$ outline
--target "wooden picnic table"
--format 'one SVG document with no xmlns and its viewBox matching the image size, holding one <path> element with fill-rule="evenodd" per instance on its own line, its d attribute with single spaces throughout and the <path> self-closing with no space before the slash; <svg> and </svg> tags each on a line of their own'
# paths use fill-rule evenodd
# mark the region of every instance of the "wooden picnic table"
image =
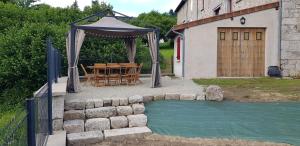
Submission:
<svg viewBox="0 0 300 146">
<path fill-rule="evenodd" d="M 96 86 L 98 86 L 101 84 L 100 83 L 104 85 L 111 85 L 111 83 L 115 83 L 115 85 L 119 85 L 123 83 L 129 84 L 135 82 L 138 67 L 140 67 L 137 64 L 133 63 L 113 63 L 103 64 L 97 63 L 93 66 L 87 66 L 87 68 L 93 70 L 94 77 L 93 78 L 94 81 Z"/>
</svg>

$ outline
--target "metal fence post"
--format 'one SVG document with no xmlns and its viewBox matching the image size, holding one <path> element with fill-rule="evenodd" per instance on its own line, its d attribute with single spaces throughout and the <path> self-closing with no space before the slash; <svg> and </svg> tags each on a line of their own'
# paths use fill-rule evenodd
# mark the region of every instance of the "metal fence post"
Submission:
<svg viewBox="0 0 300 146">
<path fill-rule="evenodd" d="M 27 112 L 28 112 L 27 119 L 27 142 L 28 146 L 36 146 L 35 128 L 35 103 L 34 98 L 30 98 L 32 99 L 28 99 L 26 100 Z"/>
<path fill-rule="evenodd" d="M 58 77 L 61 77 L 61 65 L 62 59 L 60 51 L 58 49 Z"/>
<path fill-rule="evenodd" d="M 174 74 L 174 56 L 172 54 L 171 59 L 171 73 Z"/>
<path fill-rule="evenodd" d="M 54 79 L 56 84 L 58 81 L 58 59 L 57 61 L 58 57 L 58 53 L 56 49 L 53 49 L 54 57 L 53 55 L 54 61 L 54 76 L 55 78 Z"/>
<path fill-rule="evenodd" d="M 52 87 L 53 67 L 52 56 L 53 54 L 51 42 L 50 38 L 48 38 L 47 43 L 47 62 L 48 66 L 47 73 L 48 92 L 48 125 L 49 133 L 51 136 L 53 132 L 52 125 Z"/>
</svg>

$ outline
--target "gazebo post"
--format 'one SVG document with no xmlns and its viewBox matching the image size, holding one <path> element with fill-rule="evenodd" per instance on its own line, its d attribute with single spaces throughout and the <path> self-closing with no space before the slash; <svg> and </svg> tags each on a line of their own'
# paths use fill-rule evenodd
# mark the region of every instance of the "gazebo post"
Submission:
<svg viewBox="0 0 300 146">
<path fill-rule="evenodd" d="M 157 60 L 156 71 L 159 72 L 160 70 L 159 71 L 160 67 L 160 47 L 159 49 L 160 45 L 159 43 L 160 41 L 160 29 L 158 28 L 154 31 L 156 32 L 157 44 Z M 159 87 L 161 86 L 160 83 L 160 74 L 158 73 L 156 73 L 156 76 L 155 87 Z"/>
<path fill-rule="evenodd" d="M 71 66 L 68 67 L 73 67 L 73 66 L 75 62 L 75 42 L 76 30 L 76 26 L 73 24 L 71 24 L 71 40 L 70 45 L 71 43 L 70 54 L 70 60 Z M 74 77 L 73 73 L 74 75 L 73 69 L 71 69 L 70 74 L 70 86 L 68 86 L 68 91 L 69 93 L 73 93 L 75 92 L 74 81 Z"/>
</svg>

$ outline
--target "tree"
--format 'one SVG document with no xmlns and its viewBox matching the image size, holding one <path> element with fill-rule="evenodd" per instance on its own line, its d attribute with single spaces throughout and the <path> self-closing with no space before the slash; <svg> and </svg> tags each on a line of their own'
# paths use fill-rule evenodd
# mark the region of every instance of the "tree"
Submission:
<svg viewBox="0 0 300 146">
<path fill-rule="evenodd" d="M 71 6 L 72 9 L 79 9 L 78 3 L 77 0 L 75 0 L 73 4 Z"/>
<path fill-rule="evenodd" d="M 84 13 L 88 15 L 91 15 L 96 13 L 100 13 L 100 12 L 104 14 L 105 15 L 112 15 L 113 6 L 104 2 L 99 3 L 99 1 L 97 0 L 93 0 L 92 3 L 92 5 L 90 6 L 86 6 L 84 9 Z"/>
<path fill-rule="evenodd" d="M 22 7 L 28 7 L 33 3 L 37 2 L 39 0 L 14 0 L 16 4 Z"/>
<path fill-rule="evenodd" d="M 165 36 L 166 34 L 169 30 L 171 28 L 176 24 L 176 17 L 171 15 L 168 13 L 160 13 L 156 11 L 152 11 L 148 13 L 143 13 L 141 14 L 136 18 L 131 21 L 132 24 L 142 27 L 146 27 L 151 28 L 155 27 L 159 28 L 161 33 L 160 38 L 161 39 L 165 39 L 163 40 L 167 41 L 167 39 Z"/>
<path fill-rule="evenodd" d="M 171 16 L 176 16 L 176 15 L 173 9 L 170 9 L 169 14 Z"/>
</svg>

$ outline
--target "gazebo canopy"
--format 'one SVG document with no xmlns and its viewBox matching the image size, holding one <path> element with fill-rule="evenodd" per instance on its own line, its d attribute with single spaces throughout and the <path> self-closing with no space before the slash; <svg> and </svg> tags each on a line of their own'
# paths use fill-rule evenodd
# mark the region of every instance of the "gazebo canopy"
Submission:
<svg viewBox="0 0 300 146">
<path fill-rule="evenodd" d="M 80 88 L 79 74 L 78 69 L 78 63 L 80 51 L 82 45 L 86 35 L 110 38 L 119 38 L 124 39 L 126 47 L 128 51 L 128 59 L 130 63 L 134 63 L 135 59 L 136 51 L 136 38 L 140 36 L 147 36 L 151 58 L 152 64 L 152 78 L 151 87 L 155 88 L 161 86 L 160 79 L 161 74 L 159 60 L 159 29 L 145 28 L 134 26 L 121 21 L 111 16 L 107 16 L 103 17 L 98 21 L 94 23 L 82 25 L 77 25 L 76 23 L 81 21 L 86 20 L 95 16 L 99 16 L 99 13 L 98 13 L 76 21 L 71 24 L 71 29 L 66 40 L 66 44 L 68 60 L 68 73 L 67 92 L 79 92 Z"/>
<path fill-rule="evenodd" d="M 134 38 L 145 35 L 149 32 L 153 31 L 153 29 L 144 28 L 131 25 L 119 20 L 114 17 L 107 16 L 102 18 L 96 22 L 91 24 L 81 25 L 77 26 L 78 29 L 83 29 L 87 35 L 102 37 L 117 38 Z"/>
</svg>

